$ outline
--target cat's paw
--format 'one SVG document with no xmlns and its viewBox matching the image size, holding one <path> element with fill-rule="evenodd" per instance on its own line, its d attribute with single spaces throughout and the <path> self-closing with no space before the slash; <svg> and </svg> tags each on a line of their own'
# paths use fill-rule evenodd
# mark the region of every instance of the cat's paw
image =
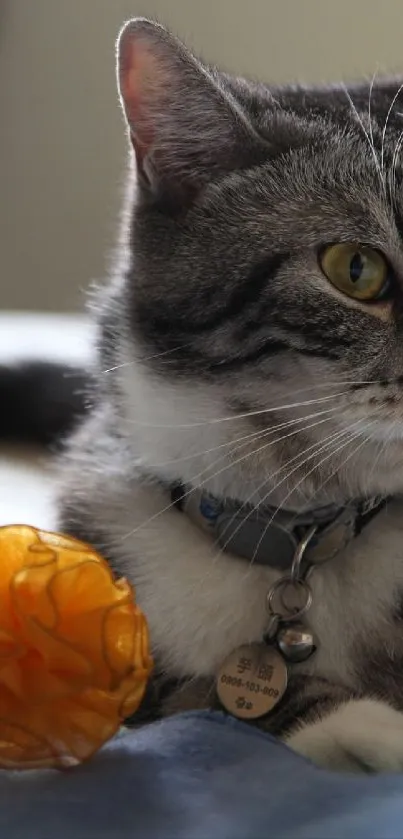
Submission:
<svg viewBox="0 0 403 839">
<path fill-rule="evenodd" d="M 308 724 L 286 737 L 287 744 L 293 749 L 321 766 L 340 771 L 366 772 L 366 773 L 403 771 L 403 715 L 386 704 L 375 700 L 353 700 L 340 706 L 333 712 L 316 723 Z"/>
</svg>

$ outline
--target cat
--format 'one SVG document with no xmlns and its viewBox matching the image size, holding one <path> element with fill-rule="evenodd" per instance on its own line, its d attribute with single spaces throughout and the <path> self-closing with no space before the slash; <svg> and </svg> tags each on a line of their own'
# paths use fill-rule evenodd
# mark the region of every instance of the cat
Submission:
<svg viewBox="0 0 403 839">
<path fill-rule="evenodd" d="M 120 255 L 110 279 L 90 303 L 98 324 L 98 347 L 92 408 L 68 440 L 60 462 L 59 529 L 96 545 L 117 573 L 126 575 L 136 587 L 137 598 L 148 619 L 156 664 L 154 678 L 134 724 L 189 708 L 220 707 L 213 682 L 223 662 L 239 645 L 262 641 L 268 622 L 266 594 L 282 574 L 274 548 L 268 564 L 256 560 L 257 542 L 247 556 L 218 547 L 215 531 L 199 526 L 186 502 L 192 496 L 236 512 L 241 533 L 252 510 L 260 512 L 266 522 L 303 515 L 315 521 L 321 510 L 352 511 L 353 523 L 334 556 L 316 566 L 311 578 L 312 604 L 305 617 L 318 649 L 305 661 L 289 665 L 289 687 L 277 708 L 254 723 L 278 736 L 299 753 L 328 768 L 367 772 L 403 769 L 403 459 L 403 200 L 400 149 L 403 130 L 398 78 L 329 87 L 269 86 L 236 78 L 200 63 L 166 28 L 143 18 L 126 23 L 117 45 L 118 86 L 129 139 L 130 163 L 120 239 Z M 372 516 L 366 518 L 361 502 L 373 504 Z"/>
</svg>

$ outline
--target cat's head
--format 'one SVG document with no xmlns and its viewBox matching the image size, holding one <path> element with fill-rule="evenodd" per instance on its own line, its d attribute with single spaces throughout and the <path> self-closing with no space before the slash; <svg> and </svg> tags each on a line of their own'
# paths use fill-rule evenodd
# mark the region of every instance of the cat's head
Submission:
<svg viewBox="0 0 403 839">
<path fill-rule="evenodd" d="M 294 502 L 300 495 L 313 505 L 327 494 L 333 498 L 403 489 L 403 199 L 400 142 L 403 119 L 399 111 L 398 80 L 386 80 L 345 88 L 268 88 L 224 75 L 201 65 L 177 40 L 156 24 L 137 19 L 123 28 L 118 45 L 119 87 L 135 160 L 127 221 L 127 257 L 119 327 L 121 381 L 127 398 L 126 421 L 134 430 L 146 460 L 165 475 L 205 483 L 212 491 L 257 499 L 277 485 L 270 498 Z"/>
</svg>

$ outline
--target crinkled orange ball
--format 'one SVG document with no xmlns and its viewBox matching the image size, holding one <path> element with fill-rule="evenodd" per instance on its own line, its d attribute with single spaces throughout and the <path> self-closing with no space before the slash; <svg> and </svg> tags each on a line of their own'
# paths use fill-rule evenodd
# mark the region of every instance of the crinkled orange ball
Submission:
<svg viewBox="0 0 403 839">
<path fill-rule="evenodd" d="M 69 537 L 19 525 L 0 528 L 0 768 L 64 767 L 74 765 L 88 758 L 118 730 L 122 720 L 132 714 L 140 704 L 152 666 L 146 619 L 135 602 L 132 589 L 125 579 L 115 581 L 107 563 L 87 545 Z"/>
</svg>

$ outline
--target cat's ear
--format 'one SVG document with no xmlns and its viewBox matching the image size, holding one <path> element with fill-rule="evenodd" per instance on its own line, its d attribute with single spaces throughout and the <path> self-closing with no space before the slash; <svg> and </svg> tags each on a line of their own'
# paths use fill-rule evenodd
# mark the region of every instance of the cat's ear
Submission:
<svg viewBox="0 0 403 839">
<path fill-rule="evenodd" d="M 239 106 L 228 92 L 224 91 L 215 77 L 193 57 L 185 47 L 162 27 L 144 19 L 136 19 L 125 24 L 118 41 L 118 82 L 123 108 L 126 116 L 142 182 L 154 193 L 167 194 L 183 203 L 189 201 L 204 184 L 225 172 L 254 165 L 267 153 L 264 141 L 258 137 Z"/>
</svg>

